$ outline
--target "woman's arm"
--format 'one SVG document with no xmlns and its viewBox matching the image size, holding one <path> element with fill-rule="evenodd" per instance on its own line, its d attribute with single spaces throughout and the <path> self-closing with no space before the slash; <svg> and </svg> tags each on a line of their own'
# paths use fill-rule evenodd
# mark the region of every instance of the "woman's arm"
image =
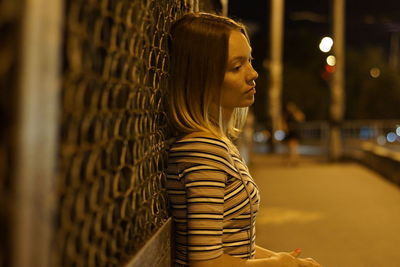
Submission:
<svg viewBox="0 0 400 267">
<path fill-rule="evenodd" d="M 247 260 L 231 256 L 227 254 L 223 254 L 217 258 L 211 260 L 203 261 L 194 261 L 190 262 L 189 267 L 212 267 L 216 266 L 221 267 L 234 267 L 232 266 L 239 267 L 274 267 L 287 266 L 279 264 L 278 258 L 259 259 L 255 259 Z M 298 265 L 286 265 L 289 267 L 298 267 Z"/>
<path fill-rule="evenodd" d="M 257 259 L 268 258 L 276 254 L 276 252 L 266 249 L 257 245 L 256 244 L 256 249 L 255 258 Z"/>
<path fill-rule="evenodd" d="M 216 266 L 221 267 L 277 267 L 322 267 L 318 263 L 311 259 L 304 259 L 296 258 L 299 253 L 296 256 L 296 252 L 290 253 L 282 252 L 277 253 L 268 258 L 258 259 L 253 259 L 247 260 L 238 258 L 225 254 L 223 254 L 217 258 L 211 260 L 203 261 L 194 261 L 190 262 L 189 267 L 212 267 Z"/>
</svg>

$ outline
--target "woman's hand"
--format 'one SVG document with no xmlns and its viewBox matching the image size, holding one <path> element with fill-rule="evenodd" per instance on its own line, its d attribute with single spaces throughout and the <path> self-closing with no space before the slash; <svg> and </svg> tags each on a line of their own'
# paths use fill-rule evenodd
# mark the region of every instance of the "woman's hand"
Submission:
<svg viewBox="0 0 400 267">
<path fill-rule="evenodd" d="M 304 259 L 299 257 L 301 253 L 301 249 L 299 248 L 298 248 L 291 252 L 275 252 L 256 245 L 256 259 L 271 258 L 272 258 L 276 261 L 283 266 L 306 267 L 321 267 L 321 265 L 311 258 L 306 258 Z"/>
<path fill-rule="evenodd" d="M 277 263 L 280 265 L 278 266 L 287 267 L 300 267 L 299 262 L 297 256 L 301 253 L 289 252 L 291 253 L 285 252 L 279 252 L 270 258 L 275 258 Z"/>
<path fill-rule="evenodd" d="M 323 267 L 314 260 L 310 258 L 303 259 L 298 257 L 302 250 L 298 249 L 292 252 L 279 252 L 277 253 L 270 251 L 269 252 L 274 254 L 268 256 L 267 258 L 255 259 L 246 260 L 241 258 L 233 257 L 227 254 L 223 254 L 217 258 L 210 260 L 198 261 L 194 261 L 190 262 L 189 267 L 212 267 L 216 266 L 221 267 L 233 267 L 231 266 L 240 267 Z"/>
<path fill-rule="evenodd" d="M 300 258 L 295 259 L 297 260 L 298 264 L 299 267 L 322 267 L 322 265 L 321 265 L 313 259 L 311 258 L 306 258 L 304 259 Z"/>
<path fill-rule="evenodd" d="M 295 251 L 287 253 L 288 252 L 281 252 L 277 253 L 273 256 L 271 257 L 276 257 L 276 259 L 282 266 L 283 267 L 323 267 L 313 259 L 312 258 L 308 258 L 302 259 L 304 258 L 298 258 L 299 254 L 300 255 L 301 251 L 300 249 L 296 249 Z"/>
<path fill-rule="evenodd" d="M 301 253 L 301 249 L 297 248 L 296 250 L 290 253 L 292 256 L 296 258 L 297 263 L 299 267 L 322 267 L 320 264 L 313 259 L 312 258 L 308 258 L 302 259 L 304 258 L 299 258 L 299 257 Z"/>
<path fill-rule="evenodd" d="M 255 258 L 257 259 L 268 258 L 275 255 L 276 253 L 276 252 L 269 250 L 260 246 L 256 245 L 256 249 Z"/>
</svg>

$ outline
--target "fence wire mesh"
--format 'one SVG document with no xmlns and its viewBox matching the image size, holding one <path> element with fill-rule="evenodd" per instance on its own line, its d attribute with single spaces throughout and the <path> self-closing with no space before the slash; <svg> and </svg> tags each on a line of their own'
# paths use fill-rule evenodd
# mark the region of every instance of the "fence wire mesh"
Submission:
<svg viewBox="0 0 400 267">
<path fill-rule="evenodd" d="M 181 0 L 168 1 L 148 0 L 66 0 L 65 54 L 62 95 L 62 108 L 59 169 L 58 208 L 53 266 L 120 266 L 127 261 L 164 222 L 168 217 L 166 196 L 163 188 L 164 174 L 163 170 L 166 157 L 166 120 L 162 102 L 165 92 L 167 72 L 167 58 L 166 43 L 170 23 L 183 13 L 191 9 L 190 2 Z"/>
</svg>

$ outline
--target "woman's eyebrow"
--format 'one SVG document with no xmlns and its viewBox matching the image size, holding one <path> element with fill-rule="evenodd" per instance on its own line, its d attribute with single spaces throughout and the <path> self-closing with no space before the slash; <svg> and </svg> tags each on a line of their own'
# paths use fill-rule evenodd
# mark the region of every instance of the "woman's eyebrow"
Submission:
<svg viewBox="0 0 400 267">
<path fill-rule="evenodd" d="M 247 60 L 247 57 L 243 56 L 237 56 L 233 58 L 229 61 L 231 62 L 240 61 Z"/>
<path fill-rule="evenodd" d="M 252 58 L 251 54 L 250 52 L 249 56 L 237 56 L 232 58 L 232 59 L 228 62 L 232 64 L 233 63 L 237 61 L 246 61 L 249 59 L 247 58 Z"/>
</svg>

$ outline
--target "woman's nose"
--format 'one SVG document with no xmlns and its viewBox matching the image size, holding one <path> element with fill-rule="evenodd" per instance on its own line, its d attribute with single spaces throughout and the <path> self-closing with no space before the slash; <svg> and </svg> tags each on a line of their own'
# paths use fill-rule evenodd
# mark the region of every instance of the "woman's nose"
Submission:
<svg viewBox="0 0 400 267">
<path fill-rule="evenodd" d="M 257 72 L 253 67 L 252 65 L 250 68 L 249 77 L 248 75 L 250 81 L 251 80 L 256 80 L 258 78 L 258 74 Z"/>
</svg>

